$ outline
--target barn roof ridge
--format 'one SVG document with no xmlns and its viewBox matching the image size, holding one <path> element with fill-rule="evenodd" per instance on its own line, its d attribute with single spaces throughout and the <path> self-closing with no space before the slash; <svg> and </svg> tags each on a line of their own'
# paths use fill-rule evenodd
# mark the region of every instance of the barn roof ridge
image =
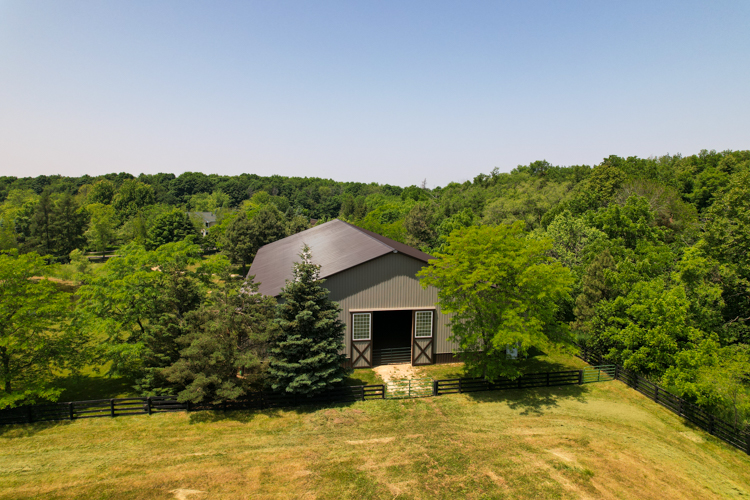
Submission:
<svg viewBox="0 0 750 500">
<path fill-rule="evenodd" d="M 259 292 L 266 295 L 278 295 L 286 282 L 291 279 L 293 263 L 298 261 L 298 255 L 302 245 L 306 244 L 311 248 L 313 262 L 321 266 L 321 278 L 334 275 L 363 263 L 393 252 L 401 253 L 426 263 L 432 256 L 386 237 L 338 219 L 333 220 L 263 246 L 258 251 L 247 276 L 255 276 L 254 280 L 260 283 Z"/>
</svg>

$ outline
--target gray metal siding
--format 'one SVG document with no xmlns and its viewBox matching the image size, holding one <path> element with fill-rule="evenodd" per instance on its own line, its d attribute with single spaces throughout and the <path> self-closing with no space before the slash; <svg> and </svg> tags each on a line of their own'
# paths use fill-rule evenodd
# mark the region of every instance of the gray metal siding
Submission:
<svg viewBox="0 0 750 500">
<path fill-rule="evenodd" d="M 351 351 L 351 319 L 350 310 L 366 311 L 376 309 L 403 309 L 436 308 L 435 321 L 435 353 L 451 353 L 456 345 L 446 340 L 450 335 L 449 316 L 441 313 L 437 305 L 437 289 L 433 287 L 422 288 L 416 275 L 426 263 L 400 253 L 390 253 L 326 278 L 324 286 L 331 291 L 330 299 L 339 303 L 341 310 L 340 320 L 346 324 L 346 352 L 348 357 Z"/>
</svg>

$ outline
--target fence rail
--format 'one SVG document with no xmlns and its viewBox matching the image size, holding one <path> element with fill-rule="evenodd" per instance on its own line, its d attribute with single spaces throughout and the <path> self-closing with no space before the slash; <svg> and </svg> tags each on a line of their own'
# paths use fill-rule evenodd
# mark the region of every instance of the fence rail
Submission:
<svg viewBox="0 0 750 500">
<path fill-rule="evenodd" d="M 208 410 L 259 410 L 275 408 L 337 403 L 381 399 L 385 398 L 385 387 L 381 385 L 367 385 L 336 388 L 324 393 L 312 397 L 298 396 L 266 392 L 249 393 L 244 399 L 216 404 L 205 403 L 195 404 L 178 401 L 176 396 L 135 397 L 31 405 L 8 409 L 0 410 L 0 425 L 105 417 L 112 417 L 141 414 L 148 414 L 181 411 Z"/>
<path fill-rule="evenodd" d="M 434 396 L 433 385 L 433 380 L 429 378 L 421 378 L 419 379 L 410 379 L 390 381 L 386 384 L 385 398 L 390 399 L 416 398 L 421 397 Z"/>
<path fill-rule="evenodd" d="M 464 378 L 437 380 L 433 382 L 434 386 L 433 393 L 437 395 L 460 393 L 514 389 L 571 385 L 583 383 L 582 378 L 582 371 L 578 370 L 570 370 L 572 371 L 550 372 L 524 375 L 514 380 L 500 379 L 490 382 L 482 378 Z"/>
<path fill-rule="evenodd" d="M 750 455 L 750 434 L 747 430 L 729 423 L 692 403 L 672 394 L 662 387 L 647 379 L 618 365 L 614 365 L 614 378 L 622 382 L 701 429 Z M 583 346 L 578 346 L 580 351 L 578 357 L 588 362 L 602 363 L 602 356 L 598 353 L 592 351 Z"/>
</svg>

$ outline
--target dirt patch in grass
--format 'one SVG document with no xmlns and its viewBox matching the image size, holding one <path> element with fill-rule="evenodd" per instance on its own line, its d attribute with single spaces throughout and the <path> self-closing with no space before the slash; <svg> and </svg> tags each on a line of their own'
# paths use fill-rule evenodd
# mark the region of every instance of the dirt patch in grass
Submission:
<svg viewBox="0 0 750 500">
<path fill-rule="evenodd" d="M 188 489 L 176 489 L 169 492 L 173 494 L 175 499 L 180 500 L 196 500 L 199 498 L 205 498 L 206 492 L 204 491 Z"/>
<path fill-rule="evenodd" d="M 383 365 L 374 367 L 373 370 L 383 381 L 385 383 L 406 379 L 417 378 L 421 377 L 418 370 L 410 364 L 407 363 L 401 364 Z"/>
</svg>

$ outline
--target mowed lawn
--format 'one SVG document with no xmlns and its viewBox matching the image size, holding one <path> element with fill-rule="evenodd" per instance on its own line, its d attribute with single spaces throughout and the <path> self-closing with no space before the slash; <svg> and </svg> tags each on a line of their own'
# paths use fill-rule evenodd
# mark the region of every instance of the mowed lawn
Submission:
<svg viewBox="0 0 750 500">
<path fill-rule="evenodd" d="M 750 457 L 689 426 L 674 415 L 617 381 L 579 386 L 445 396 L 413 400 L 370 401 L 335 407 L 263 412 L 197 412 L 106 418 L 0 428 L 0 498 L 168 499 L 277 498 L 578 498 L 689 499 L 750 497 Z"/>
</svg>

